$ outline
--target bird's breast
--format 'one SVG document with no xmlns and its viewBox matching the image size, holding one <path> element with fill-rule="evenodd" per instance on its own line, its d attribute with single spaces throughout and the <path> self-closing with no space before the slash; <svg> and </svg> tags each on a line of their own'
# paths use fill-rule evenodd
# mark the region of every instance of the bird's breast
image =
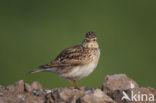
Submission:
<svg viewBox="0 0 156 103">
<path fill-rule="evenodd" d="M 90 59 L 93 59 L 86 64 L 78 66 L 73 67 L 69 72 L 62 75 L 62 77 L 67 78 L 73 80 L 78 80 L 87 76 L 93 72 L 93 71 L 96 67 L 97 66 L 100 54 L 100 51 L 96 51 L 96 54 L 92 55 L 92 58 Z"/>
</svg>

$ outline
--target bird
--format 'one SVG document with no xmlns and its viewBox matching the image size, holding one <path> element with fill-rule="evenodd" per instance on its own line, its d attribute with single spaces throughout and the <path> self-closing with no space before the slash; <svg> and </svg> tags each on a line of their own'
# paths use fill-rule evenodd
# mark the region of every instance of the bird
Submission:
<svg viewBox="0 0 156 103">
<path fill-rule="evenodd" d="M 79 80 L 83 78 L 88 76 L 88 75 L 92 73 L 97 66 L 100 56 L 100 51 L 96 36 L 94 32 L 87 32 L 83 41 L 81 44 L 70 47 L 63 50 L 55 59 L 48 63 L 49 64 L 39 66 L 38 68 L 27 73 L 30 74 L 43 71 L 56 73 L 57 74 L 61 77 L 69 81 L 69 82 L 74 88 L 79 89 L 80 89 L 76 82 L 76 80 Z"/>
</svg>

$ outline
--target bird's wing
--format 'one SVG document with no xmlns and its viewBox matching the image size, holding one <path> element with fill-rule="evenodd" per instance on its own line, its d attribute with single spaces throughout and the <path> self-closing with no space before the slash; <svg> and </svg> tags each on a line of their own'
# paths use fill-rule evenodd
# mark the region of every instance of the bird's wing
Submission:
<svg viewBox="0 0 156 103">
<path fill-rule="evenodd" d="M 78 46 L 74 46 L 70 48 L 68 48 L 64 50 L 57 56 L 55 60 L 51 61 L 49 64 L 41 66 L 41 68 L 46 68 L 55 67 L 59 67 L 57 68 L 62 67 L 75 66 L 84 64 L 85 62 L 83 61 L 85 61 L 84 57 L 86 56 L 86 50 L 84 50 L 84 47 L 80 45 L 76 45 Z"/>
</svg>

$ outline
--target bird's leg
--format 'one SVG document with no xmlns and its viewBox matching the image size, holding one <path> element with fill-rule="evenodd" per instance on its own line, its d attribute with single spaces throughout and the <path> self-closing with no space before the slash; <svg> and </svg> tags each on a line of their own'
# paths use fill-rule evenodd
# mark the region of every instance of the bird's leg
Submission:
<svg viewBox="0 0 156 103">
<path fill-rule="evenodd" d="M 75 86 L 72 80 L 68 79 L 67 79 L 70 84 L 72 84 L 73 87 L 75 87 Z"/>
<path fill-rule="evenodd" d="M 74 82 L 75 88 L 80 90 L 79 86 L 77 84 L 75 79 Z"/>
</svg>

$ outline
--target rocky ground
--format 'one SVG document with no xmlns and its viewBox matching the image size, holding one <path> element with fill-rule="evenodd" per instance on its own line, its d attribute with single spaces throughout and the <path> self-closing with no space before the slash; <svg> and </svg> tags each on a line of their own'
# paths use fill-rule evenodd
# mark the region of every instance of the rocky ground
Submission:
<svg viewBox="0 0 156 103">
<path fill-rule="evenodd" d="M 81 87 L 80 90 L 75 89 L 71 87 L 71 88 L 64 87 L 64 88 L 47 89 L 43 89 L 40 83 L 36 82 L 34 82 L 30 85 L 21 80 L 17 82 L 16 83 L 6 87 L 2 86 L 0 86 L 0 103 L 156 103 L 156 90 L 153 88 L 149 87 L 143 88 L 139 88 L 137 83 L 136 82 L 129 78 L 124 74 L 116 74 L 114 75 L 108 75 L 104 80 L 104 82 L 101 88 L 99 88 Z"/>
</svg>

